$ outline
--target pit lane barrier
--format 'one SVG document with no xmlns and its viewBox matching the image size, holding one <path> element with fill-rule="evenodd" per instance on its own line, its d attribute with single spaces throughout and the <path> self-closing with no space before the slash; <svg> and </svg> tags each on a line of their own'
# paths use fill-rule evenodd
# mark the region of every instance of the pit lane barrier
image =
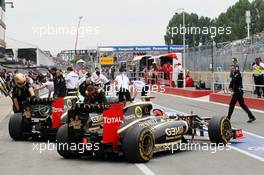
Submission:
<svg viewBox="0 0 264 175">
<path fill-rule="evenodd" d="M 244 96 L 244 100 L 246 105 L 250 108 L 251 108 L 264 111 L 264 97 L 262 96 L 261 98 L 257 98 L 257 95 L 255 94 L 254 93 L 256 87 L 264 87 L 264 85 L 263 85 L 244 84 L 243 85 L 243 90 L 245 95 Z M 229 83 L 224 83 L 214 82 L 213 85 L 214 89 L 212 94 L 211 92 L 209 95 L 209 101 L 226 104 L 229 104 L 231 100 L 232 96 L 232 94 L 229 90 Z M 238 102 L 236 105 L 239 106 Z"/>
</svg>

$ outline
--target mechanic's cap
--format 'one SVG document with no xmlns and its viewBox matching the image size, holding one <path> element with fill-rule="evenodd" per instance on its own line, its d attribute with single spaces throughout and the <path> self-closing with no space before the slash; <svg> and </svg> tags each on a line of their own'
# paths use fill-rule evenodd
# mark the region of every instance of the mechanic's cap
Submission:
<svg viewBox="0 0 264 175">
<path fill-rule="evenodd" d="M 17 73 L 16 75 L 15 73 L 14 80 L 17 86 L 21 87 L 25 85 L 26 83 L 26 79 L 25 75 L 21 73 Z"/>
<path fill-rule="evenodd" d="M 237 62 L 238 61 L 236 57 L 233 57 L 232 60 L 232 62 Z"/>
</svg>

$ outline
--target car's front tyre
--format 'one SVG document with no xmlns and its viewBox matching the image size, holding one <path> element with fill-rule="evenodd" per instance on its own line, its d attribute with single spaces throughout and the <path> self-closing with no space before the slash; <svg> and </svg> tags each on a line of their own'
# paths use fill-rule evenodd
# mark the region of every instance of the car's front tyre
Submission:
<svg viewBox="0 0 264 175">
<path fill-rule="evenodd" d="M 232 136 L 232 129 L 231 124 L 229 119 L 225 117 L 214 117 L 209 121 L 208 130 L 209 137 L 211 142 L 213 143 L 220 144 L 218 143 L 226 144 L 231 140 Z"/>
</svg>

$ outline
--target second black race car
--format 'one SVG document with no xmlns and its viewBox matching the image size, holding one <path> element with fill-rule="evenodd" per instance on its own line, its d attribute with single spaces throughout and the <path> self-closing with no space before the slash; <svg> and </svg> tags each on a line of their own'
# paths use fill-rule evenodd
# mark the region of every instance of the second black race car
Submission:
<svg viewBox="0 0 264 175">
<path fill-rule="evenodd" d="M 188 142 L 188 139 L 193 140 L 197 134 L 197 129 L 208 132 L 210 141 L 217 144 L 227 144 L 232 138 L 236 138 L 236 134 L 237 130 L 232 129 L 230 122 L 226 117 L 202 118 L 196 115 L 168 115 L 160 109 L 153 109 L 152 102 L 135 102 L 124 107 L 123 104 L 91 104 L 93 105 L 77 104 L 68 111 L 68 123 L 61 126 L 58 131 L 56 136 L 57 142 L 57 150 L 60 155 L 65 158 L 79 158 L 88 155 L 103 155 L 108 154 L 123 155 L 129 162 L 146 162 L 150 160 L 155 152 L 164 151 L 169 147 L 184 142 Z"/>
<path fill-rule="evenodd" d="M 74 103 L 78 100 L 76 96 L 66 96 L 68 97 L 54 99 L 42 98 L 31 98 L 23 103 L 23 113 L 15 113 L 11 115 L 9 122 L 9 134 L 11 138 L 17 141 L 20 140 L 26 140 L 31 137 L 35 137 L 47 139 L 54 139 L 56 135 L 58 129 L 63 123 L 61 119 L 68 109 L 70 109 Z"/>
</svg>

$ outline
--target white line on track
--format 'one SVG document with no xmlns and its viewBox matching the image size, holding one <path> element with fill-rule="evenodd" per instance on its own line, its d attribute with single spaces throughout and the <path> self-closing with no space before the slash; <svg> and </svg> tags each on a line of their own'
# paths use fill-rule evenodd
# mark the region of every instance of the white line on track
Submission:
<svg viewBox="0 0 264 175">
<path fill-rule="evenodd" d="M 228 104 L 224 104 L 215 102 L 209 101 L 203 99 L 195 98 L 186 97 L 177 95 L 170 94 L 157 92 L 153 92 L 151 93 L 155 93 L 157 94 L 169 96 L 174 97 L 176 97 L 189 100 L 197 101 L 207 103 L 218 105 L 228 107 L 230 106 Z M 264 111 L 250 108 L 251 111 L 260 113 L 264 114 Z M 241 109 L 241 110 L 243 109 L 239 106 L 235 106 L 236 109 Z"/>
<path fill-rule="evenodd" d="M 242 131 L 245 133 L 252 136 L 257 137 L 261 139 L 264 139 L 264 137 L 256 134 L 245 131 Z"/>
<path fill-rule="evenodd" d="M 231 146 L 230 147 L 230 148 L 236 151 L 248 156 L 258 160 L 262 162 L 264 162 L 264 158 L 258 156 L 250 153 L 241 149 Z"/>
<path fill-rule="evenodd" d="M 139 163 L 135 164 L 137 167 L 138 168 L 146 175 L 155 175 L 155 173 L 154 173 L 144 164 L 137 164 Z"/>
</svg>

